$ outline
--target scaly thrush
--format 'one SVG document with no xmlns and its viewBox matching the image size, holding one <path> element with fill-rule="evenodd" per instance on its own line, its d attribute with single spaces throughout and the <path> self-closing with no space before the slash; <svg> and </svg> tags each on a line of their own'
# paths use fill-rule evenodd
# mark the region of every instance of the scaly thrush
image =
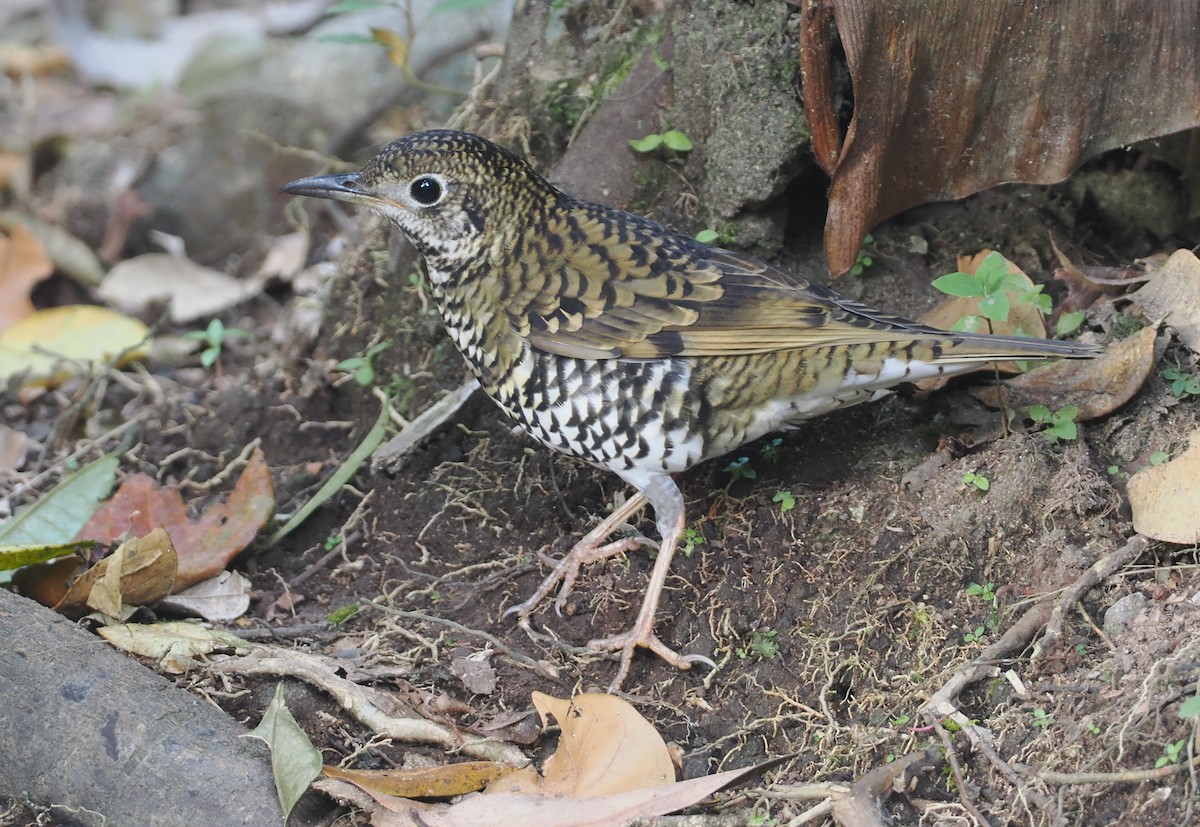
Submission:
<svg viewBox="0 0 1200 827">
<path fill-rule="evenodd" d="M 592 649 L 621 652 L 614 688 L 624 682 L 635 647 L 646 647 L 681 670 L 706 657 L 678 654 L 656 638 L 653 624 L 662 589 L 685 524 L 685 500 L 671 475 L 806 419 L 873 398 L 896 384 L 965 370 L 993 360 L 1095 356 L 1095 347 L 1058 341 L 949 332 L 881 313 L 818 284 L 745 255 L 708 246 L 638 215 L 572 198 L 548 183 L 523 161 L 480 136 L 437 129 L 394 140 L 355 174 L 310 177 L 289 183 L 283 193 L 334 199 L 368 207 L 386 217 L 407 236 L 427 261 L 432 294 L 448 332 L 488 395 L 526 432 L 542 444 L 615 472 L 638 492 L 574 546 L 527 601 L 510 609 L 524 621 L 559 582 L 559 608 L 583 564 L 637 547 L 645 538 L 608 539 L 610 534 L 648 500 L 654 509 L 661 545 L 637 620 L 627 633 L 591 642 Z"/>
</svg>

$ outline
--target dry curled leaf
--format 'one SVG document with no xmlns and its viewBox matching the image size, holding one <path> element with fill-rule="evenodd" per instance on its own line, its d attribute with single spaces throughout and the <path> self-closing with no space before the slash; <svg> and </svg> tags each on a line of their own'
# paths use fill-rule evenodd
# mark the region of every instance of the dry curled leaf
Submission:
<svg viewBox="0 0 1200 827">
<path fill-rule="evenodd" d="M 248 545 L 272 514 L 274 506 L 273 488 L 268 468 L 260 448 L 255 446 L 233 490 L 224 502 L 213 504 L 194 522 L 190 519 L 179 491 L 162 487 L 152 478 L 140 473 L 126 479 L 116 494 L 97 511 L 79 533 L 76 539 L 89 539 L 109 544 L 127 532 L 142 537 L 161 525 L 168 530 L 180 558 L 176 587 L 181 590 L 215 576 Z"/>
<path fill-rule="evenodd" d="M 1162 541 L 1184 544 L 1200 543 L 1200 509 L 1196 508 L 1200 500 L 1200 428 L 1191 434 L 1188 448 L 1180 455 L 1160 465 L 1146 467 L 1132 476 L 1128 481 L 1127 488 L 1132 512 L 1134 528 L 1141 534 Z"/>
<path fill-rule="evenodd" d="M 1147 327 L 1132 336 L 1109 345 L 1101 356 L 1090 360 L 1062 360 L 1045 365 L 999 384 L 970 389 L 971 396 L 996 408 L 1002 395 L 1006 406 L 1013 409 L 1039 403 L 1055 410 L 1072 404 L 1078 408 L 1077 421 L 1086 421 L 1104 416 L 1122 406 L 1138 392 L 1151 373 L 1154 363 L 1155 328 Z"/>
<path fill-rule="evenodd" d="M 476 761 L 455 763 L 442 766 L 414 769 L 362 770 L 344 769 L 326 765 L 323 770 L 325 776 L 345 780 L 371 792 L 406 798 L 446 798 L 480 790 L 516 769 L 512 765 L 489 761 Z"/>
<path fill-rule="evenodd" d="M 160 527 L 143 537 L 128 540 L 73 582 L 65 597 L 55 606 L 55 610 L 69 617 L 79 617 L 93 609 L 113 618 L 122 618 L 122 605 L 135 606 L 152 606 L 171 592 L 175 579 L 177 563 L 176 554 L 169 535 Z"/>
</svg>

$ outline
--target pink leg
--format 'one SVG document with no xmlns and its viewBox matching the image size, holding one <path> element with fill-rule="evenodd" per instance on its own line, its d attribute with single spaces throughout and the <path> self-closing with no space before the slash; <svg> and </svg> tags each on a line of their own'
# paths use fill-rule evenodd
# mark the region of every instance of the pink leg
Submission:
<svg viewBox="0 0 1200 827">
<path fill-rule="evenodd" d="M 560 611 L 577 578 L 581 566 L 632 550 L 643 544 L 646 538 L 630 537 L 605 543 L 611 533 L 648 502 L 646 496 L 639 491 L 614 511 L 599 525 L 582 538 L 561 560 L 527 600 L 504 611 L 504 618 L 514 614 L 522 618 L 527 618 L 549 594 L 561 580 L 562 585 L 555 600 L 556 610 Z"/>
</svg>

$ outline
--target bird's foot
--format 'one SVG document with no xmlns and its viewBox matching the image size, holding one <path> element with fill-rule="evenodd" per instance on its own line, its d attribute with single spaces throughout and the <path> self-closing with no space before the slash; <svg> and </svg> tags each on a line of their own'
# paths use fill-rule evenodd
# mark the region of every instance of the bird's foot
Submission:
<svg viewBox="0 0 1200 827">
<path fill-rule="evenodd" d="M 629 537 L 609 542 L 605 541 L 614 531 L 647 502 L 646 496 L 640 491 L 617 508 L 600 524 L 586 535 L 556 564 L 551 572 L 527 600 L 511 607 L 503 613 L 502 618 L 516 615 L 524 621 L 561 581 L 562 585 L 555 600 L 556 611 L 561 615 L 563 605 L 578 576 L 579 570 L 583 565 L 631 550 L 641 545 L 653 542 L 643 537 Z"/>
<path fill-rule="evenodd" d="M 713 669 L 718 668 L 710 658 L 696 654 L 683 655 L 662 643 L 653 630 L 653 615 L 646 617 L 647 623 L 640 616 L 638 623 L 627 632 L 610 637 L 589 641 L 588 649 L 620 653 L 620 665 L 617 673 L 607 690 L 611 693 L 619 691 L 628 675 L 635 650 L 640 647 L 648 649 L 670 665 L 681 670 L 689 670 L 693 663 L 702 663 Z"/>
<path fill-rule="evenodd" d="M 562 559 L 558 560 L 553 569 L 528 599 L 507 609 L 503 614 L 504 618 L 515 615 L 523 619 L 529 616 L 561 582 L 554 603 L 556 612 L 561 616 L 563 607 L 577 579 L 582 566 L 605 559 L 611 556 L 629 551 L 646 544 L 657 546 L 650 538 L 635 536 L 600 544 L 585 538 L 575 545 Z"/>
</svg>

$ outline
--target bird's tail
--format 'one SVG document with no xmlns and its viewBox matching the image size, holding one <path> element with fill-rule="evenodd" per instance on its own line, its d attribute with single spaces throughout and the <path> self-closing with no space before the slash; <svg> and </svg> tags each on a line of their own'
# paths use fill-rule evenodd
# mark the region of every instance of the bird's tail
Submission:
<svg viewBox="0 0 1200 827">
<path fill-rule="evenodd" d="M 1072 359 L 1093 358 L 1103 353 L 1103 348 L 1097 345 L 1059 340 L 976 333 L 952 333 L 947 335 L 936 361 L 941 364 L 968 363 L 978 363 L 994 361 L 1055 358 L 1067 358 Z"/>
</svg>

